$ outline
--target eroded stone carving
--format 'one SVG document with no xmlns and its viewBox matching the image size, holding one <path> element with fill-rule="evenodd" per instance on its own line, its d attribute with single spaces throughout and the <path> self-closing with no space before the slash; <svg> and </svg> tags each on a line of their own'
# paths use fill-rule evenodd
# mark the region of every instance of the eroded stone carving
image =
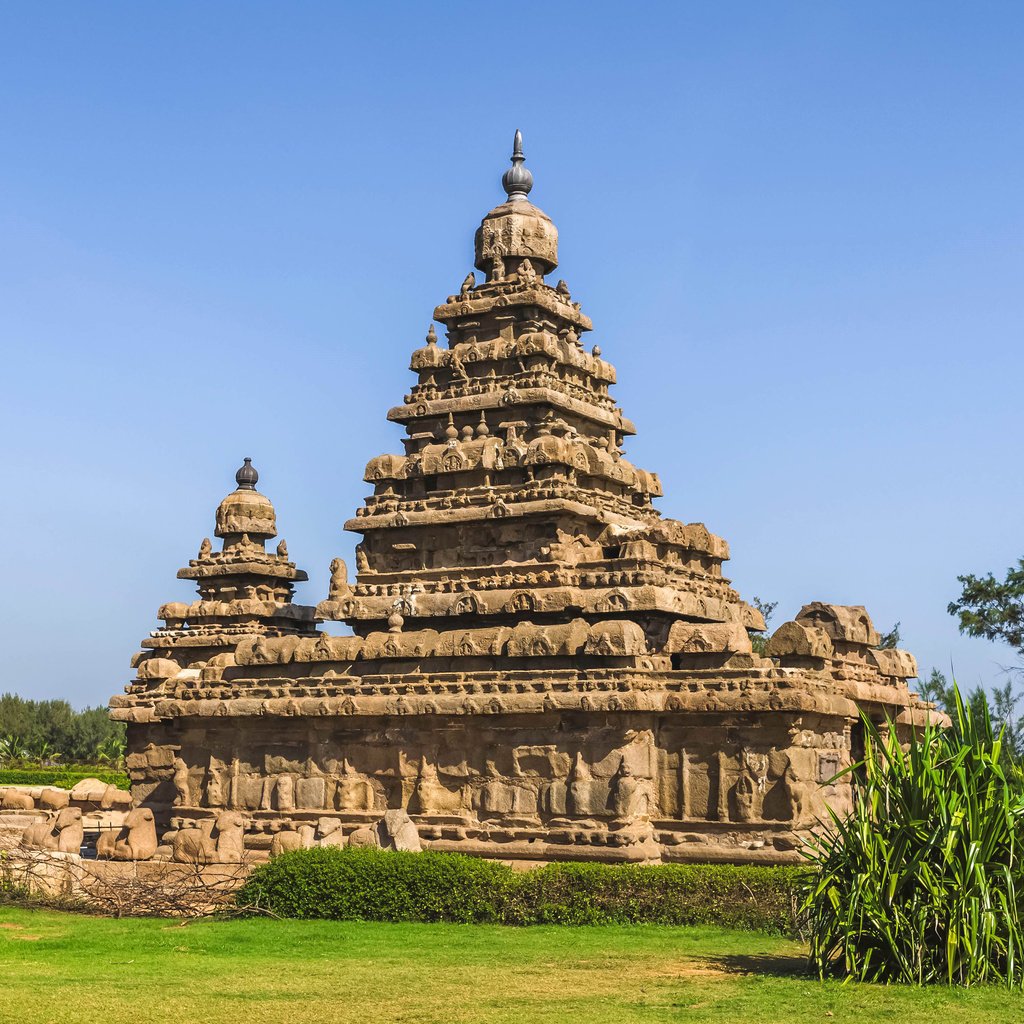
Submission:
<svg viewBox="0 0 1024 1024">
<path fill-rule="evenodd" d="M 66 807 L 49 816 L 48 820 L 28 826 L 22 834 L 21 845 L 26 848 L 35 850 L 79 854 L 84 838 L 84 829 L 81 809 L 77 807 Z"/>
<path fill-rule="evenodd" d="M 173 838 L 173 860 L 180 863 L 216 864 L 241 862 L 243 858 L 245 820 L 241 814 L 233 811 L 219 813 L 215 819 L 205 819 L 199 827 L 180 829 Z"/>
<path fill-rule="evenodd" d="M 97 842 L 97 858 L 131 861 L 150 860 L 155 854 L 158 847 L 154 815 L 151 809 L 140 807 L 132 810 L 126 815 L 124 823 L 119 831 L 108 831 L 101 834 Z"/>
<path fill-rule="evenodd" d="M 29 793 L 20 791 L 12 788 L 7 788 L 0 795 L 0 810 L 34 810 L 36 803 L 36 799 Z"/>
<path fill-rule="evenodd" d="M 357 829 L 349 836 L 348 845 L 355 847 L 369 847 L 410 852 L 420 852 L 421 845 L 416 825 L 404 810 L 390 810 L 378 821 L 372 825 Z"/>
</svg>

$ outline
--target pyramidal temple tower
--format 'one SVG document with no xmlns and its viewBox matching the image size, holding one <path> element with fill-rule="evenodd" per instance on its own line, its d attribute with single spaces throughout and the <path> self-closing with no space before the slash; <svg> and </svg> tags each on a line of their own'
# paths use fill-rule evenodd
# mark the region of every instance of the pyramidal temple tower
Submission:
<svg viewBox="0 0 1024 1024">
<path fill-rule="evenodd" d="M 274 555 L 266 551 L 266 543 L 276 537 L 276 512 L 270 500 L 256 490 L 259 475 L 247 457 L 235 476 L 237 488 L 223 499 L 216 511 L 215 537 L 222 539 L 222 549 L 216 552 L 208 538 L 203 540 L 197 557 L 178 571 L 178 578 L 195 580 L 200 598 L 190 604 L 168 602 L 157 613 L 166 625 L 151 634 L 134 663 L 142 677 L 157 678 L 161 672 L 191 673 L 198 679 L 202 667 L 208 675 L 221 665 L 230 664 L 237 643 L 244 638 L 315 634 L 314 608 L 291 603 L 294 583 L 308 580 L 307 574 L 288 560 L 286 543 L 281 540 Z"/>
<path fill-rule="evenodd" d="M 290 846 L 361 841 L 386 811 L 407 811 L 426 846 L 506 859 L 695 860 L 789 860 L 827 803 L 841 812 L 849 805 L 849 778 L 833 779 L 858 753 L 860 711 L 908 730 L 932 714 L 906 687 L 917 668 L 907 653 L 883 648 L 864 608 L 811 603 L 755 651 L 752 640 L 766 624 L 722 576 L 729 546 L 703 526 L 664 518 L 653 505 L 662 490 L 656 474 L 632 465 L 622 447 L 634 428 L 610 395 L 616 371 L 585 338 L 593 326 L 563 279 L 550 283 L 558 263 L 556 226 L 529 198 L 533 185 L 517 131 L 502 203 L 486 214 L 475 236 L 475 269 L 435 312 L 424 344 L 411 354 L 414 385 L 387 417 L 404 428 L 403 452 L 371 458 L 364 477 L 374 491 L 345 527 L 360 535 L 353 581 L 340 558 L 333 563 L 329 595 L 315 609 L 316 620 L 347 622 L 351 637 L 316 631 L 312 609 L 291 603 L 292 584 L 306 575 L 263 547 L 275 534 L 274 509 L 257 491 L 249 459 L 216 516 L 224 551 L 203 550 L 178 576 L 198 580 L 201 601 L 160 609 L 167 626 L 152 633 L 133 663 L 138 676 L 112 704 L 112 714 L 128 723 L 130 768 L 136 800 L 154 809 L 169 852 L 188 830 L 242 829 L 246 849 L 257 855 Z"/>
</svg>

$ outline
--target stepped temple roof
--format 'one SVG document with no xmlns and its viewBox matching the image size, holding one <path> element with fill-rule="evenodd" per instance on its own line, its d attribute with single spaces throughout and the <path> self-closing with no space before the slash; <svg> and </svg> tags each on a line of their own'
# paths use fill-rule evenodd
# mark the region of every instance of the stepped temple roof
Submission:
<svg viewBox="0 0 1024 1024">
<path fill-rule="evenodd" d="M 157 654 L 153 659 L 139 658 L 140 672 L 151 679 L 156 672 L 170 672 L 176 677 L 180 670 L 189 669 L 198 679 L 199 669 L 211 663 L 209 659 L 219 657 L 218 666 L 230 658 L 240 639 L 254 635 L 282 636 L 314 632 L 314 608 L 292 603 L 294 584 L 309 578 L 289 560 L 284 540 L 273 554 L 266 550 L 266 542 L 276 536 L 276 512 L 270 500 L 255 489 L 259 477 L 248 457 L 236 474 L 237 487 L 217 507 L 215 535 L 223 540 L 221 551 L 214 550 L 209 538 L 203 540 L 198 555 L 177 572 L 178 578 L 195 580 L 200 598 L 190 603 L 173 602 L 161 606 L 157 616 L 166 623 L 142 643 Z"/>
<path fill-rule="evenodd" d="M 729 545 L 703 525 L 667 518 L 654 505 L 663 492 L 658 475 L 627 460 L 624 444 L 635 429 L 611 396 L 616 370 L 584 337 L 593 327 L 564 280 L 546 280 L 558 264 L 558 232 L 550 218 L 528 200 L 534 184 L 517 131 L 502 203 L 485 215 L 475 235 L 474 272 L 436 308 L 424 342 L 411 352 L 412 386 L 387 417 L 402 428 L 401 451 L 371 457 L 363 477 L 373 490 L 344 528 L 357 534 L 355 577 L 335 558 L 328 595 L 313 608 L 292 603 L 293 584 L 307 577 L 289 561 L 283 542 L 269 554 L 277 517 L 248 458 L 216 514 L 217 553 L 207 541 L 179 577 L 197 581 L 200 600 L 161 608 L 165 626 L 151 634 L 134 660 L 138 675 L 112 704 L 112 715 L 128 722 L 133 789 L 173 839 L 226 813 L 244 816 L 247 848 L 265 852 L 287 831 L 291 843 L 340 842 L 385 812 L 407 811 L 429 846 L 507 858 L 790 860 L 826 802 L 840 810 L 849 804 L 849 782 L 832 778 L 858 753 L 860 712 L 909 730 L 935 713 L 907 689 L 917 667 L 907 652 L 884 649 L 865 609 L 812 602 L 764 642 L 762 614 L 742 599 L 723 572 Z M 344 622 L 353 635 L 330 635 L 315 623 Z"/>
</svg>

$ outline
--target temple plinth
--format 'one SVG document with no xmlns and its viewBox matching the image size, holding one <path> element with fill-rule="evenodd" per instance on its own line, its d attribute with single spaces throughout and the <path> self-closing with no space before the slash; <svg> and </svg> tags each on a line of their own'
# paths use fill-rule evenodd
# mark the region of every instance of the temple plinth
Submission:
<svg viewBox="0 0 1024 1024">
<path fill-rule="evenodd" d="M 275 531 L 274 510 L 245 472 L 217 513 L 223 552 L 204 551 L 178 575 L 199 582 L 201 601 L 162 609 L 167 626 L 151 635 L 135 663 L 139 676 L 111 706 L 128 724 L 133 793 L 154 810 L 167 841 L 228 811 L 242 818 L 246 848 L 261 854 L 287 834 L 302 844 L 341 842 L 390 810 L 407 810 L 426 846 L 506 859 L 695 860 L 789 860 L 827 803 L 841 812 L 850 804 L 849 778 L 832 781 L 858 751 L 860 710 L 908 729 L 932 713 L 907 690 L 917 667 L 908 653 L 883 649 L 865 609 L 814 603 L 776 631 L 760 655 L 750 639 L 765 623 L 722 574 L 729 546 L 703 525 L 664 518 L 653 503 L 662 494 L 658 476 L 627 461 L 623 443 L 636 431 L 610 395 L 616 371 L 584 338 L 593 326 L 563 280 L 547 280 L 558 265 L 557 228 L 528 198 L 534 184 L 517 134 L 503 202 L 485 216 L 476 234 L 473 271 L 435 312 L 424 343 L 411 354 L 415 384 L 387 417 L 404 429 L 403 452 L 371 458 L 364 475 L 373 492 L 344 528 L 360 535 L 353 581 L 339 558 L 315 618 L 347 622 L 351 637 L 316 632 L 311 609 L 291 604 L 292 584 L 306 577 L 282 554 L 263 550 Z"/>
</svg>

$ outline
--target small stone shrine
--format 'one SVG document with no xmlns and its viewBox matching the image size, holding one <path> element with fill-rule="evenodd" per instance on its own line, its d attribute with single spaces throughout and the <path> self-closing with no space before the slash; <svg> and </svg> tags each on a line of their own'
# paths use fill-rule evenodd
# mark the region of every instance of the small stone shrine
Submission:
<svg viewBox="0 0 1024 1024">
<path fill-rule="evenodd" d="M 276 532 L 275 513 L 248 458 L 215 516 L 220 552 L 207 541 L 179 577 L 197 581 L 198 601 L 168 605 L 133 662 L 137 678 L 111 703 L 113 716 L 128 723 L 129 766 L 135 803 L 152 810 L 166 851 L 204 850 L 208 859 L 312 845 L 372 841 L 387 812 L 406 811 L 424 847 L 509 859 L 789 861 L 827 802 L 840 813 L 850 805 L 849 778 L 832 779 L 859 754 L 859 711 L 909 730 L 933 713 L 906 686 L 917 670 L 909 653 L 882 648 L 865 608 L 809 603 L 756 653 L 750 637 L 765 628 L 761 614 L 740 599 L 721 572 L 729 546 L 704 526 L 663 518 L 651 502 L 662 493 L 658 476 L 628 462 L 622 444 L 635 431 L 609 394 L 616 372 L 598 347 L 582 343 L 592 326 L 564 280 L 549 281 L 558 263 L 556 225 L 526 198 L 533 185 L 517 132 L 511 165 L 502 179 L 507 199 L 484 217 L 475 238 L 475 269 L 433 314 L 447 342 L 430 326 L 425 343 L 411 354 L 414 387 L 387 417 L 404 428 L 403 453 L 373 457 L 364 476 L 374 491 L 345 528 L 361 535 L 352 582 L 341 559 L 333 562 L 329 595 L 314 608 L 292 603 L 293 584 L 307 577 L 289 561 L 284 543 L 265 551 Z M 354 636 L 327 635 L 316 622 L 347 622 Z M 403 814 L 380 835 L 410 829 Z"/>
</svg>

